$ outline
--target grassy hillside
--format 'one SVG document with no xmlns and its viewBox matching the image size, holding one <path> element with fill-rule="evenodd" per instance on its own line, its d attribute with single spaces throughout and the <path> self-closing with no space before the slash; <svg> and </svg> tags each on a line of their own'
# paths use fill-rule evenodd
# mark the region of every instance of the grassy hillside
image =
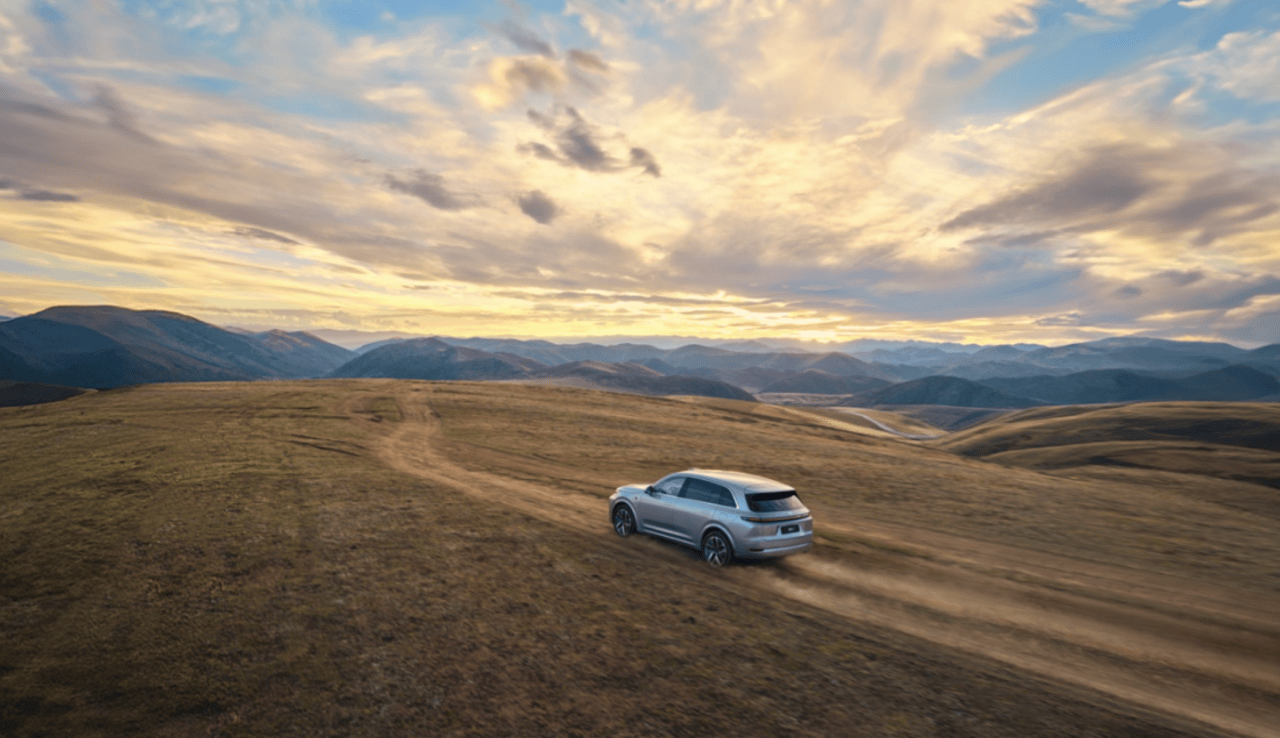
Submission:
<svg viewBox="0 0 1280 738">
<path fill-rule="evenodd" d="M 1280 405 L 1268 403 L 1192 403 L 1179 402 L 1102 406 L 1073 406 L 1025 410 L 943 438 L 933 444 L 939 448 L 1005 465 L 1048 471 L 1073 479 L 1122 484 L 1143 483 L 1162 492 L 1280 519 Z"/>
<path fill-rule="evenodd" d="M 1217 734 L 1206 727 L 1134 707 L 771 594 L 762 583 L 800 571 L 766 565 L 717 574 L 670 545 L 612 536 L 602 498 L 615 487 L 691 465 L 749 470 L 794 483 L 818 516 L 823 551 L 868 566 L 899 567 L 924 555 L 857 532 L 859 520 L 895 522 L 1066 552 L 1083 560 L 1155 567 L 1187 579 L 1269 596 L 1279 587 L 1280 539 L 1274 525 L 1224 513 L 1210 502 L 1166 498 L 1148 486 L 1057 479 L 1031 470 L 1006 469 L 926 447 L 841 431 L 780 409 L 727 401 L 697 402 L 514 384 L 331 380 L 296 382 L 159 385 L 95 393 L 47 405 L 0 409 L 0 718 L 3 735 L 564 735 L 1168 736 Z M 549 490 L 590 513 L 582 527 L 559 523 L 554 508 L 531 516 L 490 496 L 462 491 L 449 475 L 408 474 L 389 465 L 386 450 L 424 417 L 438 425 L 449 464 Z M 1210 552 L 1188 557 L 1182 544 Z"/>
<path fill-rule="evenodd" d="M 1244 447 L 1280 453 L 1280 404 L 1263 403 L 1161 402 L 1103 406 L 1063 406 L 1031 409 L 1007 415 L 995 421 L 953 434 L 937 443 L 937 447 L 968 456 L 981 456 L 1018 449 L 1057 446 L 1101 440 L 1114 441 L 1192 441 Z"/>
<path fill-rule="evenodd" d="M 930 447 L 838 430 L 780 408 L 727 401 L 630 398 L 558 388 L 499 388 L 460 382 L 436 389 L 431 403 L 442 419 L 453 457 L 470 468 L 553 485 L 568 490 L 604 496 L 621 483 L 651 481 L 670 471 L 689 467 L 738 469 L 789 482 L 800 490 L 805 501 L 820 506 L 825 520 L 853 526 L 863 517 L 957 532 L 1118 563 L 1140 560 L 1187 571 L 1214 571 L 1241 584 L 1280 592 L 1280 581 L 1270 575 L 1280 563 L 1280 541 L 1271 539 L 1270 527 L 1247 523 L 1237 530 L 1217 507 L 1187 500 L 1168 500 L 1160 489 L 1138 484 L 1065 483 L 1059 478 L 1031 470 L 1003 468 Z M 1222 560 L 1187 559 L 1167 552 L 1207 536 L 1221 549 Z"/>
</svg>

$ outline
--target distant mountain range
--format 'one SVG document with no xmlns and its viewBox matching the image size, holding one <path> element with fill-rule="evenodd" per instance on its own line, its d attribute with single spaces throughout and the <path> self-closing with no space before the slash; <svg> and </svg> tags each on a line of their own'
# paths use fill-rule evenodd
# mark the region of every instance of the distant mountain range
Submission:
<svg viewBox="0 0 1280 738">
<path fill-rule="evenodd" d="M 716 380 L 690 376 L 672 376 L 635 362 L 609 363 L 587 360 L 564 362 L 553 365 L 513 353 L 485 351 L 481 349 L 452 345 L 434 337 L 385 343 L 361 354 L 332 373 L 333 377 L 386 377 L 434 380 L 522 380 L 651 395 L 697 395 L 735 399 L 754 400 L 753 396 L 738 387 Z M 550 357 L 540 346 L 530 352 Z M 500 341 L 495 347 L 506 345 Z"/>
<path fill-rule="evenodd" d="M 1223 343 L 1174 341 L 1141 337 L 1113 338 L 1054 347 L 1025 344 L 987 346 L 909 342 L 853 341 L 842 345 L 859 351 L 810 350 L 810 344 L 772 340 L 690 344 L 668 349 L 641 343 L 596 344 L 485 338 L 391 338 L 349 350 L 305 332 L 227 330 L 177 313 L 94 306 L 50 308 L 35 314 L 0 321 L 0 381 L 101 389 L 139 383 L 337 377 L 497 380 L 552 383 L 645 394 L 692 394 L 751 400 L 755 392 L 828 397 L 824 404 L 861 406 L 943 405 L 982 408 L 1025 408 L 1039 405 L 1171 400 L 1237 400 L 1280 399 L 1280 343 L 1249 350 Z"/>
</svg>

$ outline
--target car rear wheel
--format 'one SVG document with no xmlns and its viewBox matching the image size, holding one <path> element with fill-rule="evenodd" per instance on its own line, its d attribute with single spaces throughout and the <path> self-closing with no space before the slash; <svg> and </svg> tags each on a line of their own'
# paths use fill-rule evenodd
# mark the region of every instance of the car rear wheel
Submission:
<svg viewBox="0 0 1280 738">
<path fill-rule="evenodd" d="M 616 506 L 612 518 L 613 526 L 617 534 L 622 537 L 626 537 L 634 533 L 636 529 L 635 518 L 630 508 L 626 504 Z"/>
<path fill-rule="evenodd" d="M 723 533 L 716 531 L 711 531 L 704 538 L 702 544 L 702 553 L 704 560 L 712 566 L 718 568 L 725 566 L 732 559 L 732 552 L 729 542 Z"/>
</svg>

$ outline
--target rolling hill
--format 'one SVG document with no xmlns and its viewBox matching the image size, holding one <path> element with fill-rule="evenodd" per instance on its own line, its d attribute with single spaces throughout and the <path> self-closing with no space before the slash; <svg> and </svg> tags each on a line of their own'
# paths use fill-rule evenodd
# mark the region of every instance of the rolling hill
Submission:
<svg viewBox="0 0 1280 738">
<path fill-rule="evenodd" d="M 1233 403 L 1159 402 L 1097 407 L 1084 406 L 1039 408 L 1006 415 L 995 421 L 951 435 L 937 443 L 938 447 L 961 455 L 981 457 L 1012 450 L 1061 446 L 1104 439 L 1108 441 L 1189 441 L 1252 448 L 1280 455 L 1280 406 L 1268 403 Z"/>
<path fill-rule="evenodd" d="M 1040 401 L 1007 393 L 979 383 L 957 377 L 939 376 L 930 376 L 921 379 L 895 384 L 885 388 L 858 393 L 839 404 L 846 406 L 862 406 L 871 407 L 891 405 L 939 405 L 976 408 L 1025 408 L 1045 404 Z"/>
<path fill-rule="evenodd" d="M 843 394 L 851 394 L 884 388 L 892 384 L 888 381 L 873 377 L 843 376 L 816 369 L 808 369 L 803 371 L 785 375 L 760 387 L 758 391 L 762 393 L 800 393 L 836 395 Z"/>
<path fill-rule="evenodd" d="M 0 658 L 0 733 L 17 738 L 42 735 L 428 735 L 455 736 L 831 735 L 1056 738 L 1079 735 L 1137 738 L 1265 738 L 1277 725 L 1280 520 L 1192 494 L 1176 470 L 1114 467 L 1127 476 L 1098 477 L 994 463 L 924 444 L 840 430 L 815 414 L 733 400 L 667 399 L 514 383 L 346 379 L 151 385 L 89 394 L 59 403 L 1 410 Z M 710 572 L 694 553 L 640 535 L 620 539 L 608 525 L 606 497 L 614 488 L 693 466 L 749 471 L 793 484 L 814 514 L 817 549 L 777 563 Z M 1264 444 L 1269 415 L 1229 433 L 1253 405 L 1219 404 L 1182 419 L 1181 443 L 1222 434 Z M 1137 422 L 1046 408 L 1024 411 L 1023 421 L 1072 421 L 1075 437 L 1122 431 Z M 1275 488 L 1223 479 L 1213 495 Z"/>
<path fill-rule="evenodd" d="M 288 376 L 298 378 L 323 377 L 355 356 L 354 352 L 327 342 L 307 332 L 286 332 L 279 329 L 251 334 L 257 341 L 275 355 L 276 359 L 274 366 Z"/>
<path fill-rule="evenodd" d="M 530 381 L 541 383 L 653 396 L 696 396 L 739 400 L 755 402 L 753 395 L 734 385 L 713 379 L 681 375 L 664 375 L 643 365 L 634 363 L 612 364 L 585 361 L 552 367 L 531 373 Z"/>
<path fill-rule="evenodd" d="M 332 371 L 331 377 L 375 377 L 409 379 L 466 380 L 501 380 L 528 377 L 533 370 L 544 368 L 539 362 L 510 354 L 497 354 L 475 349 L 450 345 L 434 338 L 424 338 L 391 342 L 360 354 L 350 361 Z"/>
<path fill-rule="evenodd" d="M 83 387 L 106 388 L 140 383 L 297 378 L 325 374 L 343 362 L 350 352 L 309 335 L 275 332 L 252 336 L 229 331 L 180 314 L 162 311 L 136 311 L 110 306 L 55 307 L 0 324 L 0 378 Z"/>
<path fill-rule="evenodd" d="M 1124 481 L 1144 474 L 1170 492 L 1280 519 L 1280 405 L 1269 403 L 1160 402 L 1097 407 L 1074 406 L 1024 410 L 951 435 L 930 443 L 952 452 L 1010 466 L 1054 471 L 1074 478 Z"/>
<path fill-rule="evenodd" d="M 1129 370 L 1098 370 L 1053 377 L 1006 378 L 981 380 L 982 384 L 1004 392 L 1036 399 L 1055 404 L 1111 403 L 1118 402 L 1167 400 L 1210 401 L 1237 401 L 1250 400 L 1280 392 L 1280 382 L 1275 377 L 1245 365 L 1234 365 L 1180 379 L 1175 379 L 1139 374 Z"/>
<path fill-rule="evenodd" d="M 15 381 L 0 380 L 0 407 L 22 406 L 55 402 L 83 394 L 90 391 L 83 388 Z"/>
</svg>

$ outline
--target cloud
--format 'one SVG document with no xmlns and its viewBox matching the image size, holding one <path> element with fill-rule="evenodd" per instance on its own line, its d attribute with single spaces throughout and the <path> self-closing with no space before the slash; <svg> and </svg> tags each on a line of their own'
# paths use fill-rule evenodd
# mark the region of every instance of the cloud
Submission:
<svg viewBox="0 0 1280 738">
<path fill-rule="evenodd" d="M 490 61 L 487 70 L 490 82 L 476 86 L 472 91 L 473 97 L 486 109 L 499 110 L 529 93 L 555 94 L 564 89 L 570 79 L 556 61 L 539 56 L 534 57 L 501 57 Z"/>
<path fill-rule="evenodd" d="M 980 225 L 1039 224 L 1050 225 L 1093 215 L 1102 215 L 1123 210 L 1155 188 L 1156 184 L 1145 177 L 1142 172 L 1158 154 L 1129 144 L 1104 146 L 1090 153 L 1084 162 L 1062 176 L 1045 180 L 1021 191 L 1009 194 L 996 201 L 965 211 L 940 226 L 943 231 Z"/>
<path fill-rule="evenodd" d="M 1155 325 L 1240 330 L 1280 309 L 1262 275 L 1280 274 L 1278 129 L 1267 102 L 1275 85 L 1275 24 L 1240 28 L 1206 51 L 1166 50 L 1095 82 L 1073 78 L 1070 91 L 1044 85 L 1039 106 L 1006 112 L 1005 86 L 1056 44 L 1069 51 L 1079 32 L 1058 21 L 1063 9 L 1037 0 L 858 0 L 686 0 L 634 3 L 569 2 L 564 8 L 468 38 L 456 23 L 424 18 L 349 32 L 299 4 L 198 1 L 131 16 L 129 3 L 66 3 L 63 43 L 19 2 L 0 31 L 0 173 L 9 185 L 0 198 L 0 237 L 32 263 L 58 256 L 86 274 L 99 264 L 126 263 L 171 285 L 163 297 L 127 289 L 92 297 L 218 303 L 230 292 L 277 295 L 281 308 L 380 303 L 343 320 L 393 323 L 429 313 L 435 330 L 575 333 L 605 320 L 597 310 L 571 310 L 571 293 L 599 295 L 586 306 L 623 307 L 617 319 L 664 330 L 935 332 L 1034 339 Z M 51 277 L 22 286 L 24 304 L 82 294 Z M 1124 26 L 1142 3 L 1095 0 L 1088 17 Z M 22 198 L 29 191 L 86 197 L 76 206 L 41 206 Z M 682 309 L 727 306 L 697 323 Z M 506 201 L 530 218 L 494 217 Z M 0 275 L 0 291 L 15 295 L 12 276 Z"/>
<path fill-rule="evenodd" d="M 660 177 L 661 168 L 653 155 L 645 149 L 627 145 L 625 134 L 604 134 L 591 124 L 573 106 L 559 106 L 552 116 L 533 109 L 527 110 L 527 117 L 534 125 L 552 135 L 556 149 L 535 141 L 522 144 L 517 149 L 542 159 L 593 172 L 615 172 L 636 167 L 655 177 Z M 619 149 L 618 154 L 610 153 L 610 146 Z"/>
<path fill-rule="evenodd" d="M 1280 101 L 1280 32 L 1269 34 L 1261 31 L 1231 33 L 1224 35 L 1214 51 L 1199 58 L 1203 70 L 1214 77 L 1222 88 L 1241 98 L 1272 102 Z"/>
<path fill-rule="evenodd" d="M 499 27 L 499 32 L 523 52 L 536 54 L 548 58 L 554 58 L 555 54 L 551 45 L 528 30 L 509 20 L 503 22 Z"/>
<path fill-rule="evenodd" d="M 834 3 L 824 0 L 797 0 L 786 2 L 709 1 L 649 4 L 668 39 L 643 61 L 657 71 L 670 64 L 697 71 L 682 80 L 689 91 L 707 104 L 727 106 L 738 113 L 780 121 L 830 116 L 867 120 L 900 117 L 923 107 L 936 109 L 946 101 L 961 99 L 1007 61 L 1000 56 L 988 58 L 991 45 L 1028 36 L 1038 29 L 1035 11 L 1041 0 L 986 0 L 982 2 L 940 2 L 936 0 L 869 0 Z M 954 73 L 959 64 L 966 66 L 963 74 Z"/>
<path fill-rule="evenodd" d="M 518 203 L 521 210 L 528 216 L 540 224 L 548 224 L 555 220 L 560 213 L 560 209 L 552 199 L 540 190 L 534 190 L 519 196 Z"/>
<path fill-rule="evenodd" d="M 391 189 L 417 197 L 437 209 L 451 211 L 464 209 L 469 206 L 446 189 L 443 177 L 423 170 L 416 170 L 411 179 L 402 180 L 392 175 L 387 175 L 385 181 Z"/>
<path fill-rule="evenodd" d="M 573 107 L 564 107 L 570 122 L 556 132 L 556 141 L 561 154 L 572 163 L 581 168 L 593 171 L 599 171 L 617 168 L 616 161 L 606 152 L 598 141 L 595 131 Z"/>
<path fill-rule="evenodd" d="M 1046 228 L 1056 228 L 1079 234 L 1106 231 L 1119 231 L 1165 241 L 1177 238 L 1195 246 L 1207 246 L 1218 240 L 1271 224 L 1280 226 L 1280 172 L 1242 165 L 1238 147 L 1222 147 L 1200 142 L 1183 142 L 1172 146 L 1129 142 L 1099 146 L 1087 154 L 1081 163 L 1056 177 L 1051 177 L 980 206 L 965 211 L 940 225 L 942 232 L 975 227 L 1031 229 L 1038 238 Z"/>
<path fill-rule="evenodd" d="M 19 193 L 18 198 L 22 200 L 31 201 L 54 202 L 77 202 L 81 199 L 74 194 L 55 192 L 44 190 L 24 190 Z"/>
<path fill-rule="evenodd" d="M 108 114 L 108 121 L 111 128 L 135 139 L 147 143 L 157 143 L 155 139 L 143 132 L 138 126 L 136 117 L 112 89 L 104 84 L 98 84 L 96 88 L 96 93 L 93 101 L 94 105 Z"/>
<path fill-rule="evenodd" d="M 1039 318 L 1034 321 L 1036 325 L 1046 327 L 1073 326 L 1079 326 L 1084 324 L 1080 312 L 1072 312 L 1063 314 L 1048 316 Z"/>
<path fill-rule="evenodd" d="M 233 229 L 232 234 L 242 237 L 275 242 L 294 246 L 301 245 L 298 241 L 274 232 L 264 229 L 246 226 Z"/>
<path fill-rule="evenodd" d="M 643 148 L 636 147 L 632 147 L 630 151 L 630 157 L 631 165 L 642 168 L 644 172 L 655 177 L 661 177 L 661 168 L 652 154 Z"/>
<path fill-rule="evenodd" d="M 1168 0 L 1080 0 L 1081 4 L 1085 5 L 1096 12 L 1106 16 L 1121 17 L 1134 15 L 1142 11 L 1165 4 Z M 1196 7 L 1214 0 L 1191 0 L 1197 4 L 1189 7 Z"/>
<path fill-rule="evenodd" d="M 607 73 L 610 69 L 608 65 L 602 58 L 595 54 L 583 50 L 575 49 L 571 49 L 568 54 L 569 60 L 578 67 L 592 72 L 601 73 Z"/>
</svg>

